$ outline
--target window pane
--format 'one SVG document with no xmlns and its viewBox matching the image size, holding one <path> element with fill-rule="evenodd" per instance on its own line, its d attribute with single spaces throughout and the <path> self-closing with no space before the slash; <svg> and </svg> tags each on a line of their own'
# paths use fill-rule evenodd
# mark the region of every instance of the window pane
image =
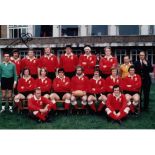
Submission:
<svg viewBox="0 0 155 155">
<path fill-rule="evenodd" d="M 155 64 L 155 55 L 153 55 L 153 64 Z"/>
<path fill-rule="evenodd" d="M 49 37 L 53 35 L 53 25 L 41 25 L 41 29 L 40 36 L 43 37 Z M 38 28 L 38 30 L 39 30 L 39 29 Z M 38 31 L 38 33 L 39 33 L 39 32 Z"/>
<path fill-rule="evenodd" d="M 147 54 L 152 54 L 153 52 L 153 50 L 152 49 L 148 49 L 147 52 Z"/>
<path fill-rule="evenodd" d="M 78 25 L 62 25 L 61 28 L 61 35 L 64 36 L 78 36 Z"/>
<path fill-rule="evenodd" d="M 119 25 L 119 35 L 139 35 L 139 26 L 137 25 Z"/>
<path fill-rule="evenodd" d="M 22 31 L 22 33 L 27 33 L 26 30 L 26 28 L 23 28 Z"/>
<path fill-rule="evenodd" d="M 35 25 L 35 37 L 40 37 L 41 35 L 41 25 Z"/>
<path fill-rule="evenodd" d="M 13 38 L 17 38 L 18 36 L 18 29 L 14 29 L 14 34 Z"/>
<path fill-rule="evenodd" d="M 11 28 L 9 31 L 9 38 L 13 38 L 13 30 Z"/>
<path fill-rule="evenodd" d="M 108 26 L 106 25 L 92 25 L 92 35 L 98 35 L 96 36 L 107 35 L 108 33 Z"/>
<path fill-rule="evenodd" d="M 151 64 L 152 62 L 152 55 L 148 55 L 148 60 Z"/>
</svg>

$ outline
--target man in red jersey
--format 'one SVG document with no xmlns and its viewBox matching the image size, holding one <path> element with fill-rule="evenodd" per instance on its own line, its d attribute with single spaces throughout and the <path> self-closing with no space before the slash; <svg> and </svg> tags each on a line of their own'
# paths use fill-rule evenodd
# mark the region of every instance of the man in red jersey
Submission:
<svg viewBox="0 0 155 155">
<path fill-rule="evenodd" d="M 140 95 L 141 83 L 141 77 L 137 74 L 135 74 L 135 70 L 134 66 L 130 66 L 128 72 L 129 70 L 129 75 L 123 79 L 122 86 L 123 91 L 125 94 L 128 104 L 128 105 L 133 113 L 135 112 L 136 108 L 138 105 L 140 101 L 140 97 L 139 93 Z"/>
<path fill-rule="evenodd" d="M 127 102 L 124 94 L 121 94 L 120 89 L 121 88 L 117 85 L 116 84 L 113 88 L 113 93 L 109 95 L 108 95 L 106 103 L 106 107 L 107 107 L 105 110 L 107 114 L 108 117 L 113 118 L 111 119 L 118 121 L 122 121 L 120 120 L 127 116 L 130 110 L 131 109 L 127 106 Z"/>
<path fill-rule="evenodd" d="M 38 60 L 35 56 L 34 50 L 33 49 L 29 49 L 28 51 L 28 55 L 24 58 L 21 60 L 21 67 L 22 71 L 24 68 L 28 68 L 30 71 L 31 76 L 35 79 L 38 77 Z"/>
<path fill-rule="evenodd" d="M 46 121 L 47 118 L 50 111 L 53 109 L 55 110 L 54 106 L 53 108 L 53 103 L 49 100 L 46 98 L 42 96 L 41 95 L 41 90 L 40 88 L 36 88 L 34 94 L 32 98 L 28 99 L 28 108 L 29 110 L 32 114 L 34 116 L 41 121 L 44 121 L 42 122 Z"/>
<path fill-rule="evenodd" d="M 13 56 L 10 57 L 10 61 L 14 63 L 16 67 L 17 77 L 20 77 L 21 69 L 21 60 L 19 55 L 19 51 L 16 49 L 14 50 L 13 51 Z"/>
<path fill-rule="evenodd" d="M 22 109 L 22 105 L 21 104 L 22 100 L 26 99 L 24 98 L 28 99 L 32 97 L 32 94 L 35 88 L 35 81 L 33 77 L 31 77 L 30 72 L 31 71 L 27 68 L 25 68 L 22 73 L 22 77 L 18 80 L 17 91 L 18 89 L 18 94 L 14 97 L 15 105 L 16 106 L 20 109 Z"/>
<path fill-rule="evenodd" d="M 82 109 L 86 109 L 87 101 L 87 93 L 89 89 L 89 81 L 88 77 L 84 75 L 83 70 L 84 69 L 80 66 L 77 66 L 76 71 L 76 75 L 72 77 L 74 78 L 71 79 L 71 94 L 72 92 L 71 100 L 71 104 L 75 107 L 73 108 L 78 109 L 78 108 L 77 100 L 75 99 L 79 98 L 83 101 L 81 101 L 82 107 Z"/>
<path fill-rule="evenodd" d="M 75 71 L 76 67 L 78 64 L 78 59 L 77 55 L 73 54 L 72 49 L 70 45 L 67 45 L 65 49 L 66 53 L 61 55 L 60 60 L 60 68 L 63 68 L 65 72 L 65 75 L 70 78 L 71 78 L 75 75 Z"/>
<path fill-rule="evenodd" d="M 106 94 L 112 93 L 113 91 L 113 86 L 115 85 L 119 85 L 121 87 L 122 82 L 122 78 L 118 75 L 118 71 L 117 68 L 112 68 L 111 71 L 112 72 L 110 76 L 106 78 L 105 82 L 106 84 Z"/>
<path fill-rule="evenodd" d="M 104 79 L 111 75 L 111 70 L 112 68 L 116 68 L 118 63 L 116 58 L 111 55 L 111 48 L 110 47 L 106 47 L 104 48 L 105 54 L 105 56 L 100 59 L 99 66 L 101 73 L 102 71 L 102 76 Z"/>
<path fill-rule="evenodd" d="M 93 111 L 96 112 L 96 108 L 95 101 L 99 100 L 101 105 L 103 105 L 104 107 L 107 98 L 106 97 L 104 94 L 105 92 L 105 80 L 101 78 L 99 69 L 97 67 L 94 72 L 94 75 L 92 79 L 91 78 L 89 82 L 90 88 L 89 93 L 90 95 L 88 97 L 88 104 Z"/>
<path fill-rule="evenodd" d="M 59 68 L 58 71 L 58 76 L 54 79 L 53 84 L 53 88 L 54 92 L 50 95 L 50 98 L 53 104 L 55 104 L 57 100 L 58 100 L 62 99 L 64 102 L 64 106 L 65 110 L 68 110 L 70 107 L 70 101 L 71 97 L 70 90 L 70 79 L 64 75 L 64 70 L 63 68 Z"/>
<path fill-rule="evenodd" d="M 84 49 L 85 53 L 82 55 L 80 55 L 79 60 L 79 65 L 83 67 L 84 69 L 84 73 L 89 79 L 93 77 L 94 71 L 96 64 L 97 59 L 95 55 L 91 53 L 91 47 L 87 45 L 87 46 L 84 47 Z"/>
<path fill-rule="evenodd" d="M 41 95 L 47 98 L 49 98 L 49 95 L 51 91 L 52 87 L 52 83 L 51 79 L 47 77 L 47 70 L 45 68 L 41 68 L 39 73 L 39 77 L 40 78 L 36 79 L 36 87 L 40 87 L 41 89 L 41 93 L 42 91 Z"/>
<path fill-rule="evenodd" d="M 50 51 L 52 51 L 50 47 L 46 47 L 44 50 L 44 55 L 40 57 L 42 58 L 39 59 L 39 68 L 46 68 L 47 72 L 48 70 L 48 75 L 47 75 L 52 81 L 55 77 L 55 73 L 57 69 L 59 66 L 57 57 Z"/>
</svg>

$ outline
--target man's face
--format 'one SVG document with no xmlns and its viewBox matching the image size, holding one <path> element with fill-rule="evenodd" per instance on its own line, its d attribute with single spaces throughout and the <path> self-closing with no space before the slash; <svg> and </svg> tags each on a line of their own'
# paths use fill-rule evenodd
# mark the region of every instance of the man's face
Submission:
<svg viewBox="0 0 155 155">
<path fill-rule="evenodd" d="M 117 97 L 120 93 L 120 89 L 118 88 L 114 88 L 114 93 Z"/>
<path fill-rule="evenodd" d="M 36 90 L 35 93 L 36 98 L 39 99 L 41 96 L 41 90 Z"/>
<path fill-rule="evenodd" d="M 129 63 L 130 61 L 129 57 L 127 56 L 125 57 L 124 58 L 124 63 Z"/>
<path fill-rule="evenodd" d="M 90 49 L 85 49 L 85 54 L 88 55 L 91 53 Z"/>
<path fill-rule="evenodd" d="M 43 68 L 41 71 L 41 74 L 44 78 L 46 76 L 46 72 Z"/>
<path fill-rule="evenodd" d="M 117 75 L 117 70 L 115 69 L 112 70 L 112 75 L 115 76 Z"/>
<path fill-rule="evenodd" d="M 70 54 L 72 51 L 72 49 L 68 47 L 65 49 L 66 53 L 66 54 Z"/>
<path fill-rule="evenodd" d="M 9 62 L 10 58 L 9 54 L 4 54 L 4 60 L 5 62 Z"/>
<path fill-rule="evenodd" d="M 27 76 L 30 74 L 28 69 L 27 68 L 24 72 L 24 75 Z"/>
<path fill-rule="evenodd" d="M 133 68 L 132 67 L 129 71 L 130 75 L 134 75 L 135 73 L 135 69 Z"/>
<path fill-rule="evenodd" d="M 111 54 L 111 49 L 106 48 L 105 50 L 105 54 L 106 56 L 110 56 Z"/>
<path fill-rule="evenodd" d="M 95 71 L 94 74 L 95 77 L 99 77 L 99 71 Z"/>
<path fill-rule="evenodd" d="M 144 52 L 140 52 L 139 56 L 140 60 L 144 60 L 145 58 L 145 53 Z"/>
<path fill-rule="evenodd" d="M 50 55 L 51 51 L 51 49 L 49 48 L 45 48 L 45 53 L 46 55 Z"/>
<path fill-rule="evenodd" d="M 64 76 L 64 72 L 63 71 L 59 71 L 58 75 L 59 75 L 60 78 L 63 78 Z"/>
<path fill-rule="evenodd" d="M 14 58 L 18 58 L 19 56 L 18 52 L 14 52 L 13 55 Z"/>
<path fill-rule="evenodd" d="M 82 75 L 83 72 L 81 68 L 79 68 L 76 70 L 76 74 L 79 76 Z"/>
<path fill-rule="evenodd" d="M 33 57 L 34 55 L 34 51 L 28 51 L 28 55 L 29 57 Z"/>
</svg>

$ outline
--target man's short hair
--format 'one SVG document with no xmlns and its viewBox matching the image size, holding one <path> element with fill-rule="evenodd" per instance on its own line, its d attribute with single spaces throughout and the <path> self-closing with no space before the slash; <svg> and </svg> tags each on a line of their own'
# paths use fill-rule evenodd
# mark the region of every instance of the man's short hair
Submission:
<svg viewBox="0 0 155 155">
<path fill-rule="evenodd" d="M 17 53 L 19 54 L 19 50 L 18 49 L 14 49 L 12 52 L 12 54 Z"/>
<path fill-rule="evenodd" d="M 30 70 L 29 68 L 24 68 L 22 71 L 22 77 L 24 74 L 25 70 L 28 70 L 29 71 L 29 75 L 31 75 Z"/>
<path fill-rule="evenodd" d="M 29 48 L 28 51 L 29 53 L 29 51 L 33 51 L 34 53 L 34 49 L 33 48 Z"/>
<path fill-rule="evenodd" d="M 64 74 L 64 69 L 63 68 L 59 68 L 58 70 L 58 74 L 59 72 L 63 72 Z"/>
<path fill-rule="evenodd" d="M 10 52 L 7 52 L 7 51 L 3 53 L 3 57 L 6 53 L 7 54 L 10 56 Z"/>
<path fill-rule="evenodd" d="M 128 70 L 129 73 L 130 69 L 135 69 L 134 65 L 131 65 Z"/>
<path fill-rule="evenodd" d="M 146 51 L 142 50 L 140 50 L 139 54 L 139 56 L 142 51 L 145 55 L 146 57 Z"/>
<path fill-rule="evenodd" d="M 106 46 L 104 49 L 104 50 L 109 49 L 111 50 L 111 47 L 110 46 Z"/>
<path fill-rule="evenodd" d="M 91 46 L 89 45 L 85 45 L 84 47 L 84 51 L 88 49 L 91 51 Z"/>
<path fill-rule="evenodd" d="M 120 86 L 118 85 L 114 85 L 113 88 L 113 92 L 115 88 L 119 88 L 120 91 Z"/>
<path fill-rule="evenodd" d="M 99 72 L 100 75 L 100 70 L 98 66 L 96 68 L 95 66 L 94 72 L 97 72 L 95 71 Z"/>
<path fill-rule="evenodd" d="M 76 68 L 76 72 L 78 68 L 79 69 L 80 68 L 83 72 L 84 70 L 82 66 L 77 66 Z"/>
<path fill-rule="evenodd" d="M 70 45 L 66 45 L 65 48 L 72 48 L 72 46 Z"/>
<path fill-rule="evenodd" d="M 34 94 L 36 91 L 41 91 L 41 88 L 40 87 L 36 87 L 34 90 Z"/>
<path fill-rule="evenodd" d="M 39 74 L 41 75 L 42 70 L 45 70 L 46 74 L 46 76 L 48 72 L 46 68 L 42 67 L 44 68 L 40 68 L 40 70 Z"/>
</svg>

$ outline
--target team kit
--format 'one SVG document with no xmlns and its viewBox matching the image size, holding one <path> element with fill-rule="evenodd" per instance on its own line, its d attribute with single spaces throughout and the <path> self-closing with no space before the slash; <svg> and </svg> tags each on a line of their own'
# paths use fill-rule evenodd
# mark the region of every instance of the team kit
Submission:
<svg viewBox="0 0 155 155">
<path fill-rule="evenodd" d="M 112 51 L 110 47 L 105 47 L 103 50 L 104 56 L 101 57 L 97 64 L 97 56 L 91 52 L 91 46 L 87 45 L 84 48 L 84 53 L 79 56 L 74 54 L 71 46 L 67 45 L 65 48 L 65 53 L 61 55 L 59 61 L 58 60 L 57 56 L 52 53 L 52 49 L 49 47 L 44 48 L 44 54 L 40 58 L 36 58 L 34 49 L 28 49 L 27 56 L 21 59 L 18 49 L 13 50 L 12 54 L 5 52 L 3 56 L 3 61 L 0 65 L 0 75 L 2 98 L 1 100 L 2 106 L 0 113 L 5 113 L 6 109 L 6 103 L 8 103 L 8 112 L 13 113 L 15 108 L 22 110 L 22 102 L 26 100 L 28 110 L 32 117 L 41 122 L 45 122 L 49 116 L 50 112 L 57 110 L 57 102 L 61 101 L 64 109 L 69 111 L 71 108 L 75 110 L 81 109 L 83 110 L 88 109 L 95 113 L 105 113 L 109 119 L 120 122 L 130 114 L 136 114 L 142 110 L 148 110 L 149 104 L 149 96 L 151 81 L 150 75 L 149 74 L 153 69 L 149 61 L 147 60 L 145 51 L 140 51 L 139 56 L 139 60 L 135 62 L 131 61 L 129 56 L 125 55 L 123 59 L 123 63 L 119 65 L 117 58 L 112 55 Z M 142 90 L 144 97 L 144 105 L 142 108 L 141 102 Z"/>
</svg>

